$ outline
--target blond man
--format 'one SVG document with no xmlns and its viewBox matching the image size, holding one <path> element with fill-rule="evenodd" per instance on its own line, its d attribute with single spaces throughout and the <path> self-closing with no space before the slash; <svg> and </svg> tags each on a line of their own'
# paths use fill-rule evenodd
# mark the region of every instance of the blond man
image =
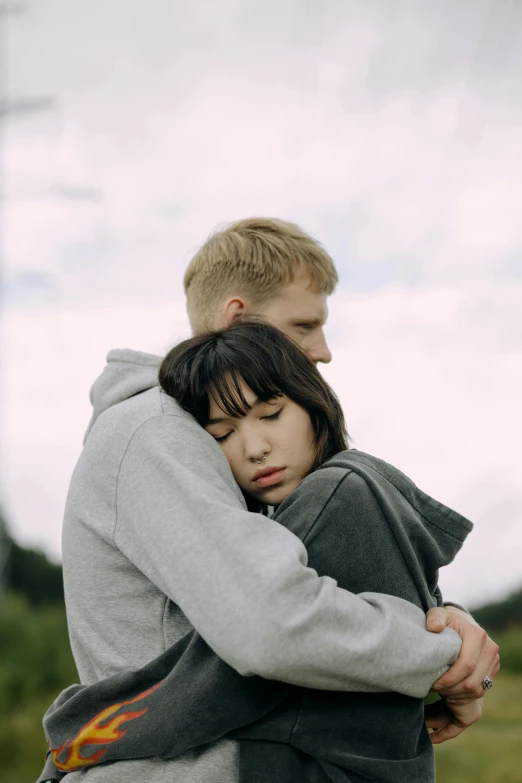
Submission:
<svg viewBox="0 0 522 783">
<path fill-rule="evenodd" d="M 498 649 L 463 611 L 436 609 L 429 619 L 432 634 L 425 631 L 423 614 L 402 600 L 375 593 L 363 598 L 338 588 L 334 582 L 307 567 L 307 554 L 302 542 L 285 528 L 264 516 L 250 514 L 217 443 L 157 385 L 158 357 L 127 351 L 113 351 L 91 394 L 94 412 L 81 456 L 72 478 L 65 514 L 63 542 L 64 581 L 71 644 L 82 682 L 89 685 L 124 669 L 141 668 L 194 627 L 217 654 L 242 675 L 258 675 L 306 687 L 345 690 L 381 689 L 416 695 L 426 693 L 436 679 L 459 699 L 480 698 L 482 679 L 498 669 Z M 190 263 L 185 276 L 188 314 L 195 333 L 224 326 L 247 314 L 260 314 L 293 337 L 314 362 L 331 360 L 323 329 L 327 314 L 327 298 L 338 282 L 334 264 L 324 248 L 296 226 L 276 219 L 243 219 L 212 235 Z M 238 777 L 236 741 L 223 739 L 166 761 L 158 758 L 124 761 L 87 770 L 89 783 L 141 779 L 173 783 L 233 783 Z M 67 772 L 83 750 L 79 740 L 66 756 L 54 755 Z M 71 783 L 82 781 L 85 770 L 69 772 Z M 452 732 L 463 729 L 455 720 Z"/>
</svg>

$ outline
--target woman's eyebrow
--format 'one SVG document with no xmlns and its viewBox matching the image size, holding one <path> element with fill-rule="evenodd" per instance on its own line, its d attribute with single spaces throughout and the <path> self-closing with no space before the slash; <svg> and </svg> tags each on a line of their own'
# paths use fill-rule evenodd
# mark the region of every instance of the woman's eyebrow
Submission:
<svg viewBox="0 0 522 783">
<path fill-rule="evenodd" d="M 224 422 L 231 418 L 237 418 L 239 417 L 227 416 L 222 416 L 224 417 L 209 418 L 206 425 L 207 426 Z M 266 401 L 256 397 L 252 405 L 248 405 L 248 411 L 257 406 L 266 403 Z"/>
<path fill-rule="evenodd" d="M 220 423 L 227 420 L 227 419 L 231 417 L 220 417 L 216 418 L 209 418 L 207 422 L 207 426 Z"/>
</svg>

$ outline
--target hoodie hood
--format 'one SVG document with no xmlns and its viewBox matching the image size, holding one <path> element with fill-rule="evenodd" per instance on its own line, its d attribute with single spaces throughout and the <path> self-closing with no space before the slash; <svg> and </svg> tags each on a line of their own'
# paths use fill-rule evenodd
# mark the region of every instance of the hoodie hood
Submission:
<svg viewBox="0 0 522 783">
<path fill-rule="evenodd" d="M 117 404 L 138 394 L 158 386 L 158 371 L 163 357 L 128 349 L 116 349 L 108 353 L 106 366 L 91 388 L 90 393 L 90 400 L 93 406 L 93 412 L 84 440 L 86 440 L 96 420 L 104 411 Z"/>
<path fill-rule="evenodd" d="M 452 562 L 474 525 L 459 513 L 439 502 L 418 488 L 412 480 L 395 467 L 378 458 L 358 450 L 351 449 L 334 456 L 320 467 L 317 472 L 328 467 L 339 467 L 348 469 L 364 479 L 387 522 L 395 540 L 400 546 L 404 565 L 407 569 L 420 597 L 425 612 L 432 606 L 438 583 L 438 569 Z M 364 509 L 362 504 L 358 510 L 360 525 Z M 353 588 L 353 592 L 361 592 L 369 589 L 363 586 L 358 589 Z M 367 528 L 372 520 L 368 519 Z"/>
</svg>

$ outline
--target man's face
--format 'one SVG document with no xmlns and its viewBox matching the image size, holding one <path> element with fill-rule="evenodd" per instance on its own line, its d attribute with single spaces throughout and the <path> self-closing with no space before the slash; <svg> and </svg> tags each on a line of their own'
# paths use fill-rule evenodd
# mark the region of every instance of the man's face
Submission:
<svg viewBox="0 0 522 783">
<path fill-rule="evenodd" d="M 321 362 L 326 363 L 330 362 L 332 357 L 325 338 L 323 329 L 328 313 L 326 295 L 317 291 L 311 284 L 310 278 L 306 276 L 295 277 L 291 284 L 283 286 L 275 296 L 266 304 L 253 310 L 252 314 L 260 315 L 294 339 L 306 353 L 314 364 Z"/>
</svg>

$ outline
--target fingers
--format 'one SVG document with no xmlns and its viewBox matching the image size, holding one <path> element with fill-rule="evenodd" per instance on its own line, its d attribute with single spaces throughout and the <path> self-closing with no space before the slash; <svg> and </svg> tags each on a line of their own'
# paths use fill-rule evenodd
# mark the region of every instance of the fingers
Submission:
<svg viewBox="0 0 522 783">
<path fill-rule="evenodd" d="M 466 727 L 462 727 L 452 721 L 450 724 L 444 727 L 437 731 L 432 732 L 430 736 L 433 745 L 444 743 L 446 741 L 454 738 L 460 735 L 464 731 Z"/>
<path fill-rule="evenodd" d="M 460 735 L 466 729 L 479 720 L 482 715 L 483 707 L 483 700 L 482 698 L 463 705 L 450 703 L 448 706 L 452 714 L 451 721 L 444 725 L 439 729 L 434 731 L 431 735 L 432 744 L 439 744 Z"/>
<path fill-rule="evenodd" d="M 457 631 L 462 639 L 462 644 L 458 659 L 453 665 L 434 685 L 434 689 L 440 692 L 444 690 L 455 688 L 458 684 L 466 681 L 466 687 L 459 690 L 467 692 L 468 697 L 479 698 L 482 694 L 481 683 L 485 675 L 492 677 L 499 670 L 498 646 L 490 639 L 485 630 L 478 626 L 471 617 L 458 610 L 446 610 L 447 616 L 447 626 Z"/>
<path fill-rule="evenodd" d="M 498 652 L 492 659 L 487 649 L 474 672 L 471 676 L 454 686 L 449 688 L 443 688 L 438 690 L 439 694 L 448 700 L 450 704 L 462 702 L 463 703 L 482 698 L 485 694 L 485 690 L 482 684 L 484 677 L 488 676 L 493 680 L 500 668 Z"/>
<path fill-rule="evenodd" d="M 465 649 L 463 644 L 459 658 L 446 674 L 434 684 L 433 688 L 443 696 L 458 700 L 480 699 L 484 694 L 484 689 L 481 683 L 486 675 L 493 679 L 500 669 L 499 650 L 498 645 L 481 629 L 477 627 L 479 634 L 475 632 L 467 641 Z M 480 644 L 480 654 L 476 660 L 476 654 Z M 458 678 L 464 673 L 463 680 Z"/>
<path fill-rule="evenodd" d="M 432 687 L 439 692 L 443 689 L 451 688 L 468 679 L 475 670 L 482 654 L 483 648 L 486 643 L 487 635 L 483 629 L 473 624 L 463 625 L 463 620 L 456 625 L 450 625 L 461 634 L 462 644 L 458 659 L 450 668 Z"/>
<path fill-rule="evenodd" d="M 440 633 L 446 627 L 448 620 L 448 611 L 442 607 L 434 607 L 428 610 L 426 617 L 426 629 L 433 633 Z"/>
<path fill-rule="evenodd" d="M 431 688 L 455 704 L 465 704 L 471 701 L 480 699 L 484 694 L 482 683 L 485 675 L 493 679 L 500 669 L 499 647 L 474 620 L 470 615 L 456 608 L 435 607 L 427 612 L 426 627 L 432 632 L 440 632 L 445 627 L 449 627 L 460 633 L 462 644 L 458 659 L 439 680 L 434 683 Z"/>
<path fill-rule="evenodd" d="M 443 700 L 439 700 L 439 701 L 426 705 L 424 709 L 425 723 L 428 729 L 440 730 L 452 722 L 453 715 Z"/>
</svg>

